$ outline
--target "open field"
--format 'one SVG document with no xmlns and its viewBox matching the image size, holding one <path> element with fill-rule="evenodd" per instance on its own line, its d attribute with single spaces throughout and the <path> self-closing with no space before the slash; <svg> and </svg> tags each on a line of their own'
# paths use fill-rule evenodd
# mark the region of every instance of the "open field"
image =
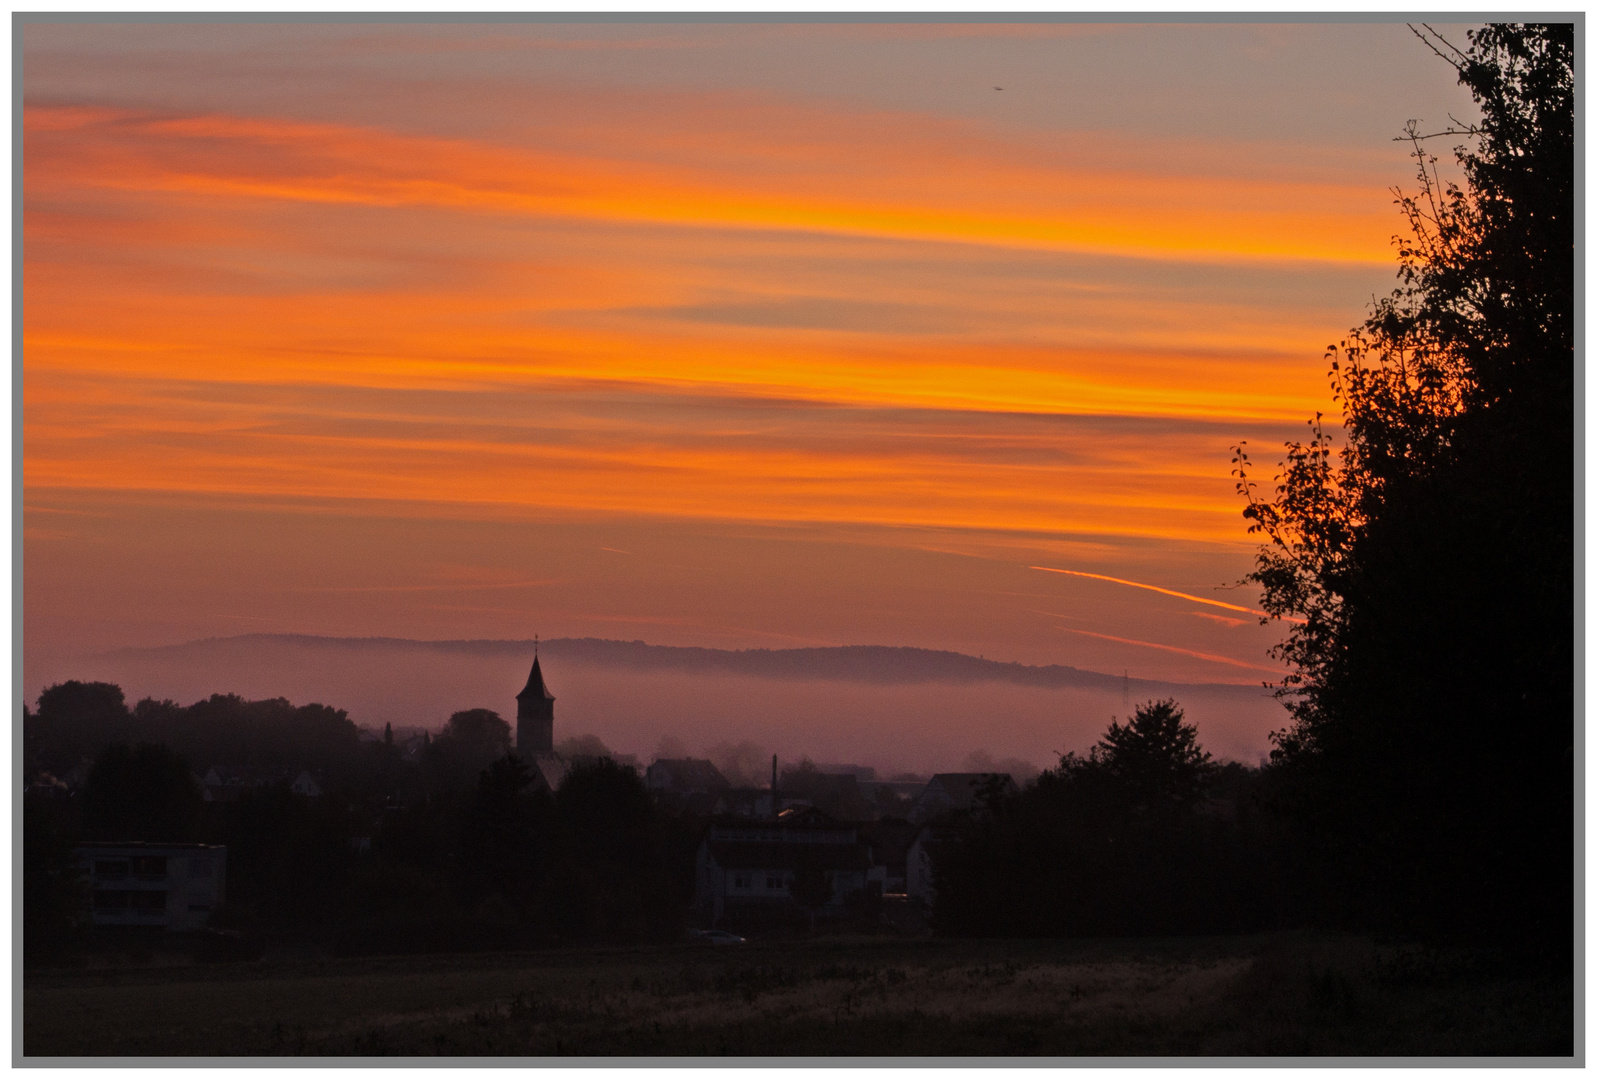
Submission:
<svg viewBox="0 0 1597 1080">
<path fill-rule="evenodd" d="M 983 941 L 832 939 L 725 947 L 660 946 L 519 953 L 349 959 L 287 959 L 225 965 L 159 964 L 34 972 L 25 976 L 23 1042 L 26 1055 L 1107 1055 L 1162 1054 L 1334 1055 L 1571 1054 L 1573 1043 L 1572 979 L 1495 973 L 1478 962 L 1326 936 L 1271 936 L 1131 941 Z"/>
</svg>

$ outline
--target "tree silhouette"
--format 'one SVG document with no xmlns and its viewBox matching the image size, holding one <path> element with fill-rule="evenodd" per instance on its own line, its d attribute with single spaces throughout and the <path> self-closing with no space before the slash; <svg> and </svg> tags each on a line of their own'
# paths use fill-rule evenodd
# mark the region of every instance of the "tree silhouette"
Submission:
<svg viewBox="0 0 1597 1080">
<path fill-rule="evenodd" d="M 59 773 L 69 769 L 85 756 L 96 757 L 109 743 L 128 740 L 130 715 L 121 688 L 112 683 L 69 681 L 49 687 L 40 694 L 37 713 L 24 714 L 26 768 L 30 773 L 41 769 Z"/>
<path fill-rule="evenodd" d="M 1251 528 L 1266 540 L 1251 579 L 1263 587 L 1262 607 L 1273 616 L 1300 618 L 1277 651 L 1292 669 L 1281 687 L 1293 724 L 1276 735 L 1275 761 L 1290 774 L 1284 796 L 1313 843 L 1338 863 L 1354 916 L 1433 932 L 1567 935 L 1572 910 L 1573 530 L 1573 26 L 1488 25 L 1461 51 L 1427 28 L 1415 32 L 1458 73 L 1482 111 L 1480 122 L 1437 133 L 1466 140 L 1454 150 L 1467 184 L 1444 185 L 1418 125 L 1407 128 L 1419 167 L 1419 192 L 1397 198 L 1411 234 L 1399 244 L 1399 287 L 1328 357 L 1334 398 L 1343 405 L 1345 442 L 1339 452 L 1317 416 L 1307 442 L 1290 444 L 1274 496 L 1255 491 L 1244 447 L 1234 461 Z"/>
<path fill-rule="evenodd" d="M 454 783 L 465 783 L 511 750 L 511 730 L 509 724 L 496 712 L 486 709 L 472 709 L 453 713 L 436 738 L 431 741 L 427 753 L 436 773 Z"/>
<path fill-rule="evenodd" d="M 1262 774 L 1237 764 L 1216 767 L 1174 701 L 1145 703 L 1126 724 L 1114 723 L 1087 757 L 1068 753 L 1023 790 L 992 800 L 987 811 L 950 822 L 933 855 L 936 893 L 933 917 L 937 932 L 963 936 L 1122 935 L 1235 932 L 1269 926 L 1296 901 L 1294 876 L 1268 831 L 1249 809 Z"/>
<path fill-rule="evenodd" d="M 1202 796 L 1204 783 L 1216 770 L 1210 754 L 1197 745 L 1197 727 L 1184 722 L 1184 713 L 1174 700 L 1164 699 L 1139 706 L 1125 725 L 1112 721 L 1101 741 L 1092 749 L 1092 760 L 1125 792 L 1133 803 L 1141 805 L 1189 805 Z"/>
<path fill-rule="evenodd" d="M 112 841 L 188 842 L 204 800 L 186 762 L 163 745 L 140 744 L 132 748 L 123 743 L 110 746 L 95 762 L 86 779 L 83 792 L 84 830 L 88 839 Z"/>
<path fill-rule="evenodd" d="M 459 849 L 463 892 L 474 901 L 497 895 L 517 906 L 527 906 L 552 857 L 552 815 L 547 792 L 531 790 L 534 782 L 526 765 L 512 753 L 494 760 L 479 776 L 478 785 L 460 823 Z"/>
</svg>

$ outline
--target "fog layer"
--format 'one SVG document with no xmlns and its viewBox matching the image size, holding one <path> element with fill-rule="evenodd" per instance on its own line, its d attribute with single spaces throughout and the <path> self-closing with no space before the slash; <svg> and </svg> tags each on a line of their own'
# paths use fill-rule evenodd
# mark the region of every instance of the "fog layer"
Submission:
<svg viewBox="0 0 1597 1080">
<path fill-rule="evenodd" d="M 545 642 L 541 647 L 545 677 L 556 698 L 556 738 L 593 733 L 613 749 L 649 760 L 664 746 L 697 756 L 723 744 L 753 743 L 785 758 L 872 764 L 882 773 L 960 769 L 970 760 L 1017 758 L 1047 767 L 1061 751 L 1086 749 L 1100 736 L 1111 718 L 1150 698 L 1175 697 L 1199 727 L 1205 746 L 1218 756 L 1253 762 L 1268 748 L 1267 733 L 1285 720 L 1280 706 L 1261 687 L 1232 684 L 1185 685 L 1131 680 L 1069 668 L 1003 664 L 950 653 L 900 649 L 727 650 L 675 649 L 584 639 Z M 188 703 L 216 692 L 323 703 L 346 709 L 357 724 L 438 727 L 453 711 L 484 706 L 511 718 L 531 660 L 531 647 L 523 642 L 444 642 L 253 635 L 151 649 L 127 649 L 80 660 L 50 679 L 99 679 L 119 683 L 131 701 L 148 696 Z"/>
</svg>

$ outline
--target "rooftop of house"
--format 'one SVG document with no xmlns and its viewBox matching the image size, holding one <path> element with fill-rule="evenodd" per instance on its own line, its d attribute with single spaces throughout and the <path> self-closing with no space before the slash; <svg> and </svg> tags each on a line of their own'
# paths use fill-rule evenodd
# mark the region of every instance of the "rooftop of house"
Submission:
<svg viewBox="0 0 1597 1080">
<path fill-rule="evenodd" d="M 932 795 L 934 791 L 942 794 L 957 808 L 970 808 L 983 787 L 996 779 L 1006 790 L 1015 786 L 1011 777 L 1005 773 L 940 773 L 933 776 L 926 786 L 925 794 Z"/>
<path fill-rule="evenodd" d="M 718 768 L 710 760 L 684 758 L 680 759 L 658 759 L 648 767 L 647 774 L 652 786 L 702 790 L 728 790 L 730 785 Z"/>
</svg>

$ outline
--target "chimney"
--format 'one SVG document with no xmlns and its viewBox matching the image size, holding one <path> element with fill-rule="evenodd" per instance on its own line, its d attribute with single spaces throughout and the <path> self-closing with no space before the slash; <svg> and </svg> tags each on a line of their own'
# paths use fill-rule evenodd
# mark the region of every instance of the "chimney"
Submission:
<svg viewBox="0 0 1597 1080">
<path fill-rule="evenodd" d="M 771 797 L 772 816 L 773 820 L 778 817 L 780 810 L 780 801 L 778 791 L 778 774 L 777 755 L 773 753 L 772 764 Z"/>
</svg>

